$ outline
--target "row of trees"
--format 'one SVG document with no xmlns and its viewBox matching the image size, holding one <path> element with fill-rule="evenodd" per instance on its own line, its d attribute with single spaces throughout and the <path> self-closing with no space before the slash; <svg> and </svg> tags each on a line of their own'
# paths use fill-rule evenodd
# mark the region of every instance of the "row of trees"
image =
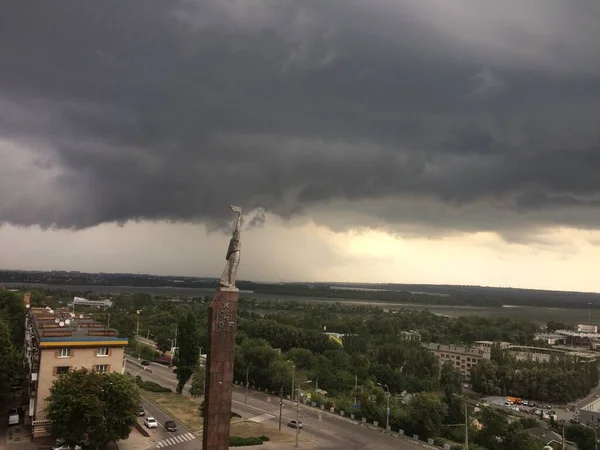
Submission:
<svg viewBox="0 0 600 450">
<path fill-rule="evenodd" d="M 22 358 L 22 348 L 24 340 L 24 326 L 25 308 L 19 296 L 12 292 L 6 291 L 0 291 L 0 360 L 3 364 L 0 364 L 0 399 L 9 386 L 21 377 L 23 373 Z"/>
<path fill-rule="evenodd" d="M 530 399 L 549 402 L 565 403 L 588 395 L 591 389 L 599 384 L 599 371 L 598 362 L 583 362 L 571 357 L 553 357 L 547 362 L 538 362 L 530 360 L 519 360 L 495 346 L 492 350 L 491 360 L 482 360 L 471 370 L 471 382 L 474 390 L 483 395 L 510 395 Z"/>
</svg>

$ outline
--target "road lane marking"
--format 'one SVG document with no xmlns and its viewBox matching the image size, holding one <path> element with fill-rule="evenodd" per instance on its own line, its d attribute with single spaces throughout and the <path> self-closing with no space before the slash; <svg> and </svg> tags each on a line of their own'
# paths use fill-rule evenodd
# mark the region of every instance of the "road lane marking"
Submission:
<svg viewBox="0 0 600 450">
<path fill-rule="evenodd" d="M 156 448 L 163 448 L 186 442 L 195 439 L 196 437 L 193 432 L 188 432 L 188 433 L 159 441 L 156 445 Z"/>
<path fill-rule="evenodd" d="M 247 420 L 258 423 L 266 421 L 276 417 L 277 416 L 267 413 L 264 414 L 250 418 Z"/>
</svg>

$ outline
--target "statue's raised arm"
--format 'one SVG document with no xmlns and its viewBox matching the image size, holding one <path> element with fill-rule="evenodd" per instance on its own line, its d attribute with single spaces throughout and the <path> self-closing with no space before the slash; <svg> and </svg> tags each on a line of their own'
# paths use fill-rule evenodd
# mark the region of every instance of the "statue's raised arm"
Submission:
<svg viewBox="0 0 600 450">
<path fill-rule="evenodd" d="M 239 214 L 234 223 L 234 230 L 226 255 L 227 262 L 223 271 L 220 281 L 220 286 L 228 288 L 236 288 L 235 284 L 238 266 L 240 261 L 241 243 L 242 208 L 234 205 L 230 205 L 231 210 Z"/>
</svg>

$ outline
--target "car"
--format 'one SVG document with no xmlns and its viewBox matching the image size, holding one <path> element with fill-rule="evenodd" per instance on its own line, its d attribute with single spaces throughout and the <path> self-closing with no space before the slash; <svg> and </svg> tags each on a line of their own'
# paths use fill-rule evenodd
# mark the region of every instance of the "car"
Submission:
<svg viewBox="0 0 600 450">
<path fill-rule="evenodd" d="M 145 416 L 145 411 L 143 407 L 141 406 L 140 405 L 137 412 L 138 416 Z"/>
<path fill-rule="evenodd" d="M 20 417 L 17 408 L 13 408 L 9 410 L 8 419 L 8 425 L 18 425 L 20 422 Z"/>
<path fill-rule="evenodd" d="M 148 428 L 150 429 L 153 428 L 158 428 L 158 423 L 155 418 L 151 417 L 146 417 L 144 421 L 144 425 Z"/>
<path fill-rule="evenodd" d="M 164 427 L 167 431 L 172 432 L 178 431 L 177 430 L 177 426 L 176 422 L 172 420 L 169 420 L 165 422 Z"/>
<path fill-rule="evenodd" d="M 146 360 L 142 360 L 141 363 L 141 365 L 146 366 L 150 365 L 150 362 Z"/>
<path fill-rule="evenodd" d="M 304 428 L 303 427 L 303 425 L 301 421 L 292 420 L 286 424 L 290 427 L 300 429 Z"/>
<path fill-rule="evenodd" d="M 52 446 L 52 450 L 82 450 L 83 446 L 80 444 L 76 444 L 75 446 L 71 446 L 65 443 L 56 443 L 56 444 Z"/>
<path fill-rule="evenodd" d="M 595 398 L 599 398 L 600 396 L 600 394 L 596 393 L 594 395 Z"/>
</svg>

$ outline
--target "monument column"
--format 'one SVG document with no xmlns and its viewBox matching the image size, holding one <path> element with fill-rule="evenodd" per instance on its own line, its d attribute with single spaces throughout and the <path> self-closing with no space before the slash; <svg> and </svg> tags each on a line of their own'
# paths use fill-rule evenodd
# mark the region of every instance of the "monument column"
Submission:
<svg viewBox="0 0 600 450">
<path fill-rule="evenodd" d="M 233 234 L 226 255 L 226 264 L 220 280 L 220 285 L 209 307 L 208 342 L 203 427 L 202 450 L 228 450 L 231 414 L 233 374 L 237 321 L 237 310 L 239 295 L 239 291 L 235 285 L 241 250 L 240 236 L 242 220 L 242 209 L 231 204 L 231 209 L 238 213 Z"/>
<path fill-rule="evenodd" d="M 208 341 L 205 401 L 204 405 L 203 450 L 229 450 L 230 421 L 231 415 L 233 372 L 237 316 L 237 309 L 239 293 L 237 288 L 220 287 L 217 291 L 209 308 Z"/>
</svg>

